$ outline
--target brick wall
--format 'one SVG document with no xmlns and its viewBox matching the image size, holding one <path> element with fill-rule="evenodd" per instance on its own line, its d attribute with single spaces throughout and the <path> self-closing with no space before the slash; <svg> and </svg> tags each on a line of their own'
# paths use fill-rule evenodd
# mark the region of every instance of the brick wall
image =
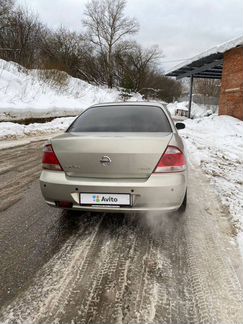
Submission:
<svg viewBox="0 0 243 324">
<path fill-rule="evenodd" d="M 236 48 L 229 51 L 224 54 L 224 62 L 222 79 L 219 109 L 219 115 L 230 115 L 243 120 L 243 48 Z"/>
</svg>

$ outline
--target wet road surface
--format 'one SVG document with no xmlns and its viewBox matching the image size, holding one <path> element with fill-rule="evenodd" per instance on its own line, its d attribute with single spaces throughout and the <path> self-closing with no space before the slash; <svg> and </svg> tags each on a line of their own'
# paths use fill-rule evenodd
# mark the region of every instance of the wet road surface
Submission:
<svg viewBox="0 0 243 324">
<path fill-rule="evenodd" d="M 204 175 L 199 170 L 191 169 L 189 180 L 189 207 L 182 217 L 177 214 L 163 215 L 136 215 L 75 213 L 71 214 L 46 206 L 40 194 L 38 179 L 40 171 L 41 147 L 44 143 L 40 142 L 0 151 L 0 294 L 0 322 L 13 323 L 159 323 L 243 323 L 242 265 L 234 237 L 234 228 L 231 224 L 227 211 L 222 208 Z"/>
</svg>

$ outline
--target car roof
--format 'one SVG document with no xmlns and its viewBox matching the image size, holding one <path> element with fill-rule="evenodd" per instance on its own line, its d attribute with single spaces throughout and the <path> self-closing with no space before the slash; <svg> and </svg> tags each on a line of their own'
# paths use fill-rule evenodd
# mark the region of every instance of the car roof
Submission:
<svg viewBox="0 0 243 324">
<path fill-rule="evenodd" d="M 120 102 L 106 102 L 93 105 L 90 107 L 89 108 L 95 107 L 112 106 L 151 106 L 149 107 L 153 106 L 156 107 L 165 108 L 163 104 L 156 101 L 124 101 Z"/>
</svg>

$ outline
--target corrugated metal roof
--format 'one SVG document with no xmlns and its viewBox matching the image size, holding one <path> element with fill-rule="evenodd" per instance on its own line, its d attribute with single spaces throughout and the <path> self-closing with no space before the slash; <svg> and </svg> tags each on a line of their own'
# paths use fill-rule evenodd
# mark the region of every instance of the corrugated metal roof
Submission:
<svg viewBox="0 0 243 324">
<path fill-rule="evenodd" d="M 198 78 L 221 79 L 222 75 L 223 65 L 223 57 L 225 52 L 233 48 L 239 47 L 243 47 L 243 36 L 241 36 L 232 40 L 216 46 L 195 56 L 195 57 L 188 59 L 186 63 L 184 62 L 167 71 L 166 76 L 174 76 L 178 79 L 191 76 Z"/>
</svg>

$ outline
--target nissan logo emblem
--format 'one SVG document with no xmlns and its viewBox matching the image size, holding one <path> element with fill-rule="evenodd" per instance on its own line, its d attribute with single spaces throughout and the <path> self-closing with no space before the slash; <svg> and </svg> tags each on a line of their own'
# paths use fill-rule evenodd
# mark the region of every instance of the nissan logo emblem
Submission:
<svg viewBox="0 0 243 324">
<path fill-rule="evenodd" d="M 112 162 L 110 157 L 108 156 L 104 156 L 100 159 L 100 163 L 104 166 L 109 166 L 111 162 Z"/>
</svg>

